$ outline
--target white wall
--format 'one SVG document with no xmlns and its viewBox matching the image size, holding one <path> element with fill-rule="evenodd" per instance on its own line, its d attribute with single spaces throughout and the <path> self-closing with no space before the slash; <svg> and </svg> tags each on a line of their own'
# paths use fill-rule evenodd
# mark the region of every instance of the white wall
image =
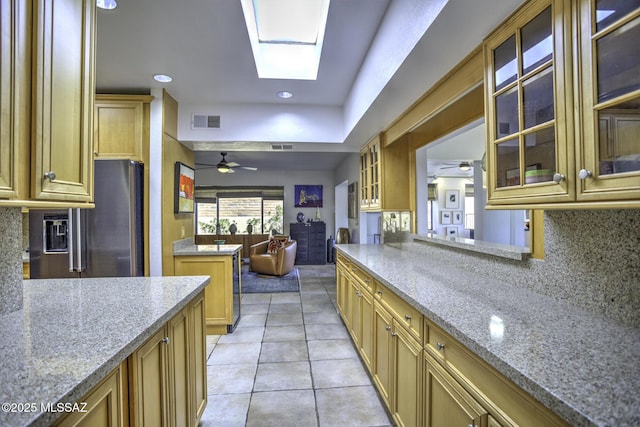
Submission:
<svg viewBox="0 0 640 427">
<path fill-rule="evenodd" d="M 334 174 L 335 182 L 338 183 L 347 182 L 347 184 L 356 183 L 359 185 L 359 153 L 353 153 L 345 157 L 345 158 L 337 167 Z M 347 219 L 347 228 L 349 229 L 350 239 L 350 243 L 361 243 L 360 236 L 361 213 L 359 211 L 356 219 Z M 334 237 L 336 231 L 339 226 L 336 226 L 334 230 Z"/>
<path fill-rule="evenodd" d="M 151 92 L 154 98 L 150 106 L 150 149 L 149 166 L 148 164 L 150 178 L 149 189 L 149 260 L 150 276 L 161 276 L 163 271 L 162 264 L 162 161 L 163 135 L 163 93 L 162 89 L 153 89 Z"/>
</svg>

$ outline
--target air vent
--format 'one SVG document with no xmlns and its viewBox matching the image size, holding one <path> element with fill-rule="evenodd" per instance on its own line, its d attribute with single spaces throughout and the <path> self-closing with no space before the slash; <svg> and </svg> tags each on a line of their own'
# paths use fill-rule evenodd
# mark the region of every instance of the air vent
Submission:
<svg viewBox="0 0 640 427">
<path fill-rule="evenodd" d="M 273 151 L 289 151 L 293 149 L 293 146 L 290 144 L 273 144 L 272 143 L 271 148 Z"/>
<path fill-rule="evenodd" d="M 192 114 L 192 129 L 220 129 L 221 125 L 221 116 L 217 115 L 210 115 Z"/>
</svg>

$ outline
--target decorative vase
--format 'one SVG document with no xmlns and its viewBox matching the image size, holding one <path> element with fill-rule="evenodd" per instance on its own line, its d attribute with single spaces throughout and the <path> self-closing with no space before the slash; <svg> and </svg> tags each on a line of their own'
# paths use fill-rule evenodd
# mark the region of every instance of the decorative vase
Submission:
<svg viewBox="0 0 640 427">
<path fill-rule="evenodd" d="M 237 227 L 235 223 L 233 223 L 229 226 L 229 230 L 232 235 L 235 235 L 237 231 Z"/>
<path fill-rule="evenodd" d="M 252 234 L 253 229 L 253 225 L 252 224 L 248 224 L 247 227 L 247 232 L 248 234 Z"/>
<path fill-rule="evenodd" d="M 318 206 L 316 209 L 315 221 L 320 221 L 321 219 L 320 210 Z"/>
</svg>

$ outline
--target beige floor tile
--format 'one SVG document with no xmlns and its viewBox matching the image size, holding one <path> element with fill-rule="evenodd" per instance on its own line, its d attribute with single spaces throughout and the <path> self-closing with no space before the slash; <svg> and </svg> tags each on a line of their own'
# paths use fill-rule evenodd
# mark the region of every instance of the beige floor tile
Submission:
<svg viewBox="0 0 640 427">
<path fill-rule="evenodd" d="M 299 301 L 296 303 L 272 303 L 269 308 L 269 313 L 291 313 L 302 312 L 302 307 Z"/>
<path fill-rule="evenodd" d="M 306 341 L 282 341 L 278 342 L 266 342 L 262 343 L 262 349 L 258 363 L 283 362 L 309 360 L 309 358 Z"/>
<path fill-rule="evenodd" d="M 267 303 L 265 304 L 243 304 L 241 308 L 241 316 L 243 316 L 251 314 L 267 314 L 269 310 L 269 304 Z"/>
<path fill-rule="evenodd" d="M 207 362 L 207 365 L 222 365 L 245 364 L 257 364 L 261 347 L 261 343 L 230 343 L 228 344 L 217 344 Z"/>
<path fill-rule="evenodd" d="M 356 387 L 321 389 L 316 391 L 317 406 L 321 427 L 342 427 L 347 426 L 351 427 L 368 426 L 391 426 L 389 418 L 380 401 L 375 389 L 371 386 L 363 386 L 361 387 Z"/>
<path fill-rule="evenodd" d="M 264 335 L 265 328 L 264 326 L 248 327 L 238 327 L 234 332 L 220 337 L 218 344 L 239 343 L 261 343 Z"/>
<path fill-rule="evenodd" d="M 305 327 L 307 338 L 309 340 L 326 340 L 345 339 L 349 339 L 350 336 L 345 327 L 342 323 L 338 324 L 306 324 Z"/>
<path fill-rule="evenodd" d="M 273 326 L 296 325 L 302 325 L 303 323 L 302 312 L 296 313 L 270 313 L 267 319 L 267 323 L 266 323 L 268 327 Z"/>
<path fill-rule="evenodd" d="M 246 423 L 246 417 L 251 397 L 251 393 L 243 393 L 239 394 L 208 395 L 208 403 L 200 422 L 199 427 L 244 427 Z"/>
<path fill-rule="evenodd" d="M 245 393 L 250 393 L 253 389 L 257 364 L 240 364 L 238 365 L 227 365 L 221 366 L 217 365 L 211 366 L 207 366 L 207 381 L 208 395 L 230 394 Z"/>
<path fill-rule="evenodd" d="M 241 317 L 238 323 L 238 328 L 246 327 L 259 326 L 264 326 L 267 318 L 267 314 L 246 314 L 248 315 L 241 314 Z"/>
<path fill-rule="evenodd" d="M 358 356 L 352 343 L 348 338 L 343 340 L 318 340 L 308 341 L 308 344 L 310 360 L 321 360 L 338 359 L 357 358 Z"/>
<path fill-rule="evenodd" d="M 315 389 L 372 385 L 370 378 L 360 360 L 358 359 L 340 359 L 338 360 L 320 360 L 311 362 L 314 386 Z"/>
<path fill-rule="evenodd" d="M 254 393 L 251 400 L 247 420 L 247 427 L 313 427 L 318 425 L 317 420 L 314 395 L 313 390 L 295 390 L 293 391 L 279 391 Z"/>
<path fill-rule="evenodd" d="M 342 324 L 342 320 L 339 315 L 334 309 L 330 311 L 310 312 L 304 312 L 304 320 L 305 324 Z"/>
<path fill-rule="evenodd" d="M 300 390 L 312 388 L 312 382 L 310 368 L 308 360 L 306 361 L 274 363 L 262 363 L 258 365 L 253 392 L 285 390 Z"/>
<path fill-rule="evenodd" d="M 270 326 L 266 327 L 263 342 L 280 341 L 294 341 L 305 340 L 305 327 L 302 325 L 288 325 L 286 326 Z"/>
</svg>

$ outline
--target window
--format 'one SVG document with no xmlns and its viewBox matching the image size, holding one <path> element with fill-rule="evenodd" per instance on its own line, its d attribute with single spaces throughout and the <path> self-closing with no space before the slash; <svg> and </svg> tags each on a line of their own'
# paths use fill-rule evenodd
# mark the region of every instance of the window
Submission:
<svg viewBox="0 0 640 427">
<path fill-rule="evenodd" d="M 245 234 L 253 233 L 258 234 L 266 234 L 271 233 L 282 234 L 284 229 L 283 218 L 283 187 L 258 189 L 254 188 L 222 188 L 208 187 L 206 188 L 196 188 L 196 226 L 197 234 L 231 234 L 232 225 L 236 225 L 234 233 Z"/>
</svg>

